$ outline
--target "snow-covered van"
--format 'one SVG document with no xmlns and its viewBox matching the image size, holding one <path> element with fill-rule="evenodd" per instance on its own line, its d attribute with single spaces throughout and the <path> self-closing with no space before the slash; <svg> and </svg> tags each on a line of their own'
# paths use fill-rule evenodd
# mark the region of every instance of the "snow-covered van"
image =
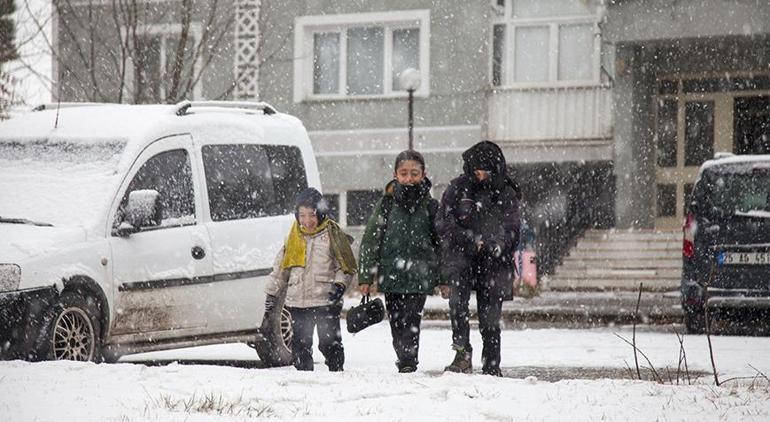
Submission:
<svg viewBox="0 0 770 422">
<path fill-rule="evenodd" d="M 40 107 L 35 111 L 0 123 L 0 355 L 4 358 L 114 361 L 128 353 L 224 342 L 245 342 L 255 347 L 261 359 L 269 365 L 290 364 L 288 315 L 279 302 L 276 315 L 263 319 L 265 290 L 273 260 L 293 220 L 294 195 L 309 185 L 320 189 L 318 170 L 306 131 L 299 119 L 279 113 L 265 103 L 184 102 L 174 105 L 126 105 L 64 104 Z"/>
</svg>

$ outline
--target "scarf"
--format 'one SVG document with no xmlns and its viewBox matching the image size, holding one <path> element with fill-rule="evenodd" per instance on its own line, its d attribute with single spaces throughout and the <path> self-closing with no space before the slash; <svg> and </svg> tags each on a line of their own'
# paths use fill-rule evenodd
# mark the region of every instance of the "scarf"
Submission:
<svg viewBox="0 0 770 422">
<path fill-rule="evenodd" d="M 307 230 L 303 227 L 295 220 L 286 241 L 284 256 L 281 266 L 282 269 L 287 269 L 293 267 L 305 267 L 306 263 L 306 242 L 303 236 L 314 236 L 328 229 L 332 254 L 339 264 L 345 274 L 352 274 L 356 271 L 357 265 L 347 236 L 335 222 L 327 218 L 312 231 Z"/>
<path fill-rule="evenodd" d="M 393 196 L 396 203 L 412 214 L 425 197 L 428 196 L 431 185 L 430 181 L 426 178 L 416 185 L 402 185 L 396 181 L 393 185 Z"/>
</svg>

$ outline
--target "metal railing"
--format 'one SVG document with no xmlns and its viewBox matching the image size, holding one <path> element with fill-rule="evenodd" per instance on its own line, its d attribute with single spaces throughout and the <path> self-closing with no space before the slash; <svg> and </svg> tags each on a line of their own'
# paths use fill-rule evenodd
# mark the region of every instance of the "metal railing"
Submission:
<svg viewBox="0 0 770 422">
<path fill-rule="evenodd" d="M 586 230 L 592 226 L 590 214 L 584 207 L 577 207 L 572 213 L 568 212 L 565 217 L 557 221 L 546 220 L 537 227 L 536 248 L 539 275 L 547 275 L 552 274 L 556 267 L 562 263 L 562 260 L 577 243 L 577 239 L 584 234 Z"/>
<path fill-rule="evenodd" d="M 550 275 L 576 245 L 578 239 L 589 229 L 598 225 L 602 224 L 598 209 L 601 203 L 598 199 L 602 188 L 586 171 L 575 179 L 570 190 L 564 212 L 559 218 L 547 219 L 540 223 L 536 228 L 536 237 L 535 241 L 539 275 Z"/>
</svg>

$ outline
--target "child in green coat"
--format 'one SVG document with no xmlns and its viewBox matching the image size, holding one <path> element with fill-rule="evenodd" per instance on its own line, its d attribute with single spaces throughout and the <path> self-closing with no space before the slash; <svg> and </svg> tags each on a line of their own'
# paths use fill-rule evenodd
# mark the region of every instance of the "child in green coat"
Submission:
<svg viewBox="0 0 770 422">
<path fill-rule="evenodd" d="M 417 369 L 421 317 L 427 294 L 431 293 L 438 282 L 440 249 L 434 223 L 438 202 L 430 196 L 431 183 L 426 176 L 424 157 L 416 151 L 408 150 L 400 153 L 395 160 L 394 179 L 387 184 L 383 196 L 377 203 L 364 233 L 360 250 L 359 269 L 359 284 L 362 294 L 368 294 L 370 285 L 377 282 L 380 291 L 384 292 L 398 370 L 403 373 L 413 372 Z"/>
</svg>

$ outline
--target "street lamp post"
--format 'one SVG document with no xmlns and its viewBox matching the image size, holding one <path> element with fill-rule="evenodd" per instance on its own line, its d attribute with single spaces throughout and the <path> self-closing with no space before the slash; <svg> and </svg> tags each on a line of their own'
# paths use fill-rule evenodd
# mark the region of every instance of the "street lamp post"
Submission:
<svg viewBox="0 0 770 422">
<path fill-rule="evenodd" d="M 412 68 L 406 68 L 399 76 L 399 81 L 402 89 L 406 90 L 408 93 L 408 149 L 413 151 L 413 128 L 414 124 L 413 115 L 413 104 L 414 92 L 419 88 L 421 81 L 421 76 L 419 70 Z"/>
</svg>

